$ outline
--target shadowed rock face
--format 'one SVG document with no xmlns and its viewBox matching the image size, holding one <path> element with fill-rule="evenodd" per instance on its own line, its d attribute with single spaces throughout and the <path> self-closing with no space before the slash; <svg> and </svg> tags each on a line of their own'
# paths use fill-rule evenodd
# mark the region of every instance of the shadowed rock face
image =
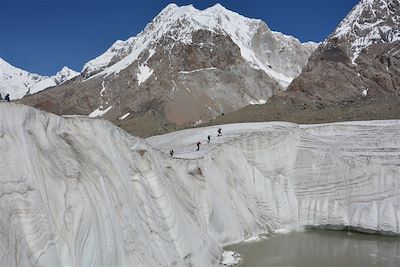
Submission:
<svg viewBox="0 0 400 267">
<path fill-rule="evenodd" d="M 400 95 L 400 84 L 399 80 L 400 68 L 400 5 L 398 0 L 362 0 L 341 23 L 336 30 L 318 48 L 310 58 L 302 73 L 295 79 L 288 88 L 288 95 L 293 97 L 300 91 L 305 99 L 329 103 L 352 99 L 361 95 L 363 91 L 367 89 L 367 94 L 373 96 Z"/>
<path fill-rule="evenodd" d="M 101 116 L 120 125 L 126 125 L 127 129 L 133 128 L 127 123 L 121 123 L 121 120 L 134 121 L 141 121 L 149 112 L 153 112 L 158 121 L 163 121 L 181 126 L 186 126 L 207 121 L 223 113 L 228 113 L 252 103 L 264 103 L 273 95 L 285 89 L 292 79 L 300 73 L 312 51 L 317 47 L 315 43 L 302 44 L 295 38 L 271 31 L 264 22 L 243 17 L 218 5 L 202 11 L 197 10 L 190 6 L 184 7 L 169 5 L 137 36 L 124 41 L 118 41 L 102 55 L 86 64 L 80 78 L 71 83 L 56 87 L 23 99 L 23 103 L 60 114 L 75 114 L 94 115 L 105 112 Z M 118 119 L 129 113 L 126 118 Z"/>
<path fill-rule="evenodd" d="M 294 80 L 288 89 L 287 95 L 291 97 L 298 97 L 296 92 L 301 92 L 305 99 L 327 103 L 331 103 L 353 99 L 361 96 L 364 90 L 368 89 L 367 93 L 371 96 L 400 95 L 400 43 L 394 43 L 392 44 L 374 44 L 363 50 L 356 60 L 356 65 L 351 63 L 349 57 L 339 48 L 320 49 L 310 58 L 310 62 L 299 77 Z"/>
<path fill-rule="evenodd" d="M 274 120 L 301 123 L 316 123 L 351 120 L 390 119 L 400 118 L 400 9 L 399 0 L 387 0 L 383 1 L 369 0 L 362 0 L 340 24 L 336 30 L 317 48 L 309 59 L 301 74 L 290 84 L 286 91 L 273 95 L 265 105 L 249 106 L 219 118 L 207 124 L 216 124 L 253 121 L 269 121 Z"/>
<path fill-rule="evenodd" d="M 22 99 L 24 103 L 60 114 L 89 114 L 99 106 L 107 107 L 111 105 L 114 107 L 103 117 L 114 120 L 128 112 L 135 114 L 142 114 L 150 110 L 154 110 L 171 122 L 179 124 L 193 123 L 199 120 L 207 120 L 224 112 L 230 112 L 248 104 L 251 99 L 267 99 L 276 92 L 283 89 L 279 84 L 262 71 L 253 69 L 240 55 L 240 49 L 225 35 L 212 33 L 208 31 L 200 30 L 193 34 L 193 44 L 174 43 L 170 38 L 163 37 L 155 48 L 154 54 L 149 58 L 149 50 L 145 50 L 139 57 L 138 62 L 130 65 L 116 75 L 102 76 L 87 80 L 80 83 L 66 85 L 48 90 L 42 93 Z M 139 71 L 139 63 L 146 60 L 146 65 L 154 71 L 150 78 L 139 85 L 137 75 Z"/>
<path fill-rule="evenodd" d="M 320 60 L 325 61 L 338 62 L 345 63 L 349 62 L 349 59 L 345 52 L 339 47 L 335 46 L 331 46 L 333 47 L 329 47 L 322 51 L 320 56 Z"/>
</svg>

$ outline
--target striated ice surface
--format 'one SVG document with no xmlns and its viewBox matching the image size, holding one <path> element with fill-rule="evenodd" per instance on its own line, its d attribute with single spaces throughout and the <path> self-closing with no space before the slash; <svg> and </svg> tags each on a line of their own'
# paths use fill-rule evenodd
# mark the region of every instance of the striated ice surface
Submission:
<svg viewBox="0 0 400 267">
<path fill-rule="evenodd" d="M 307 126 L 288 123 L 259 123 L 222 125 L 222 137 L 216 137 L 218 126 L 186 130 L 144 140 L 133 137 L 106 121 L 84 117 L 62 117 L 13 103 L 0 103 L 0 238 L 0 262 L 4 266 L 215 266 L 226 259 L 221 246 L 275 230 L 324 225 L 339 226 L 351 225 L 360 229 L 399 233 L 400 205 L 399 197 L 400 181 L 400 120 L 339 123 Z M 168 156 L 169 149 L 174 149 L 176 158 Z M 202 141 L 200 151 L 195 151 L 197 141 Z M 212 135 L 210 145 L 206 141 L 208 133 Z"/>
</svg>

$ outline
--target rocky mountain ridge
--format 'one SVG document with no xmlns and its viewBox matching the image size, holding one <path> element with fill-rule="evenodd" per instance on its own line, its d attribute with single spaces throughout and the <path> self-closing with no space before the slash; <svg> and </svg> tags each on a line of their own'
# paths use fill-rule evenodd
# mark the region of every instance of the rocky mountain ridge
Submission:
<svg viewBox="0 0 400 267">
<path fill-rule="evenodd" d="M 144 30 L 135 37 L 131 37 L 125 41 L 118 41 L 111 46 L 105 53 L 85 64 L 82 71 L 82 75 L 87 78 L 106 69 L 105 74 L 117 73 L 136 60 L 142 51 L 149 48 L 151 57 L 155 51 L 148 47 L 165 37 L 172 39 L 177 43 L 194 44 L 193 33 L 202 30 L 208 31 L 229 36 L 232 40 L 240 49 L 241 54 L 244 59 L 251 63 L 254 68 L 262 70 L 280 82 L 283 86 L 287 86 L 290 82 L 301 70 L 298 65 L 294 70 L 282 63 L 274 67 L 278 70 L 273 70 L 270 65 L 275 62 L 269 62 L 267 58 L 263 58 L 257 52 L 255 48 L 251 47 L 254 43 L 253 39 L 260 27 L 264 27 L 269 30 L 268 26 L 261 20 L 257 19 L 250 19 L 232 11 L 225 9 L 222 5 L 217 4 L 204 10 L 198 10 L 191 5 L 179 7 L 175 4 L 168 4 L 152 22 L 148 24 Z M 271 37 L 277 40 L 281 46 L 281 53 L 295 45 L 301 44 L 296 38 L 277 32 L 271 31 Z M 312 42 L 302 44 L 306 50 L 311 51 L 315 49 L 317 44 Z M 273 56 L 269 51 L 264 51 L 270 59 Z"/>
<path fill-rule="evenodd" d="M 355 61 L 360 54 L 362 50 L 374 44 L 385 43 L 394 43 L 400 40 L 400 25 L 399 2 L 398 0 L 389 1 L 385 0 L 363 0 L 358 4 L 352 10 L 329 37 L 329 38 L 322 43 L 325 45 L 329 45 L 329 43 L 341 43 L 341 47 L 346 47 L 346 51 L 353 64 Z"/>
<path fill-rule="evenodd" d="M 179 7 L 171 3 L 138 35 L 125 41 L 118 41 L 102 55 L 84 65 L 80 78 L 75 82 L 56 87 L 27 98 L 22 102 L 60 114 L 80 114 L 102 117 L 118 123 L 131 124 L 131 120 L 136 120 L 151 112 L 158 120 L 179 125 L 191 125 L 209 120 L 223 113 L 228 113 L 250 104 L 265 103 L 272 95 L 285 90 L 290 81 L 301 72 L 316 44 L 312 43 L 303 44 L 295 38 L 271 31 L 265 23 L 260 20 L 250 19 L 228 10 L 218 4 L 204 10 L 198 10 L 191 6 Z"/>
<path fill-rule="evenodd" d="M 373 96 L 400 94 L 400 0 L 363 0 L 358 3 L 336 29 L 317 49 L 310 58 L 302 73 L 289 86 L 288 94 L 299 98 L 299 91 L 306 98 L 316 101 L 333 102 L 347 100 L 367 94 Z"/>
<path fill-rule="evenodd" d="M 322 123 L 340 121 L 357 120 L 396 119 L 400 118 L 400 4 L 400 0 L 361 0 L 349 13 L 338 26 L 336 30 L 314 51 L 300 75 L 293 80 L 286 91 L 273 96 L 266 105 L 248 106 L 225 116 L 221 116 L 208 124 L 233 123 L 255 121 L 269 121 L 274 120 L 301 123 Z"/>
</svg>

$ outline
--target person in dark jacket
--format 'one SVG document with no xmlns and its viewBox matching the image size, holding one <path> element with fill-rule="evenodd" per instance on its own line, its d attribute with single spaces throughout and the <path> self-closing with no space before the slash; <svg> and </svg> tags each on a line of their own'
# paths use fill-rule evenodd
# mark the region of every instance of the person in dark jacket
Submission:
<svg viewBox="0 0 400 267">
<path fill-rule="evenodd" d="M 195 151 L 199 151 L 201 142 L 197 142 L 197 150 Z"/>
<path fill-rule="evenodd" d="M 174 154 L 174 150 L 170 150 L 170 155 L 172 158 Z"/>
<path fill-rule="evenodd" d="M 216 136 L 222 136 L 222 129 L 220 127 L 218 130 L 218 135 Z"/>
<path fill-rule="evenodd" d="M 10 99 L 9 94 L 6 94 L 5 99 L 7 102 L 10 102 Z"/>
<path fill-rule="evenodd" d="M 210 142 L 211 137 L 212 136 L 208 135 L 207 139 L 208 145 Z"/>
</svg>

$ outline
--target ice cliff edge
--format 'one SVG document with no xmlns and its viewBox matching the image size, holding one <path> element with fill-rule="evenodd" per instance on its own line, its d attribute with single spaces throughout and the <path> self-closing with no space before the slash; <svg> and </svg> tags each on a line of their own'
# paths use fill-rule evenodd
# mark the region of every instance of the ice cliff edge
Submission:
<svg viewBox="0 0 400 267">
<path fill-rule="evenodd" d="M 106 121 L 81 117 L 65 118 L 14 103 L 0 103 L 0 259 L 3 266 L 32 265 L 43 266 L 133 266 L 203 266 L 218 265 L 224 244 L 235 242 L 256 234 L 268 232 L 278 228 L 292 228 L 323 225 L 351 226 L 384 232 L 399 233 L 400 205 L 399 191 L 400 175 L 400 158 L 399 121 L 341 123 L 309 126 L 281 123 L 224 126 L 224 136 L 202 156 L 192 159 L 175 159 L 158 151 L 176 135 L 184 142 L 208 128 L 193 129 L 153 138 L 146 141 L 131 136 Z"/>
</svg>

